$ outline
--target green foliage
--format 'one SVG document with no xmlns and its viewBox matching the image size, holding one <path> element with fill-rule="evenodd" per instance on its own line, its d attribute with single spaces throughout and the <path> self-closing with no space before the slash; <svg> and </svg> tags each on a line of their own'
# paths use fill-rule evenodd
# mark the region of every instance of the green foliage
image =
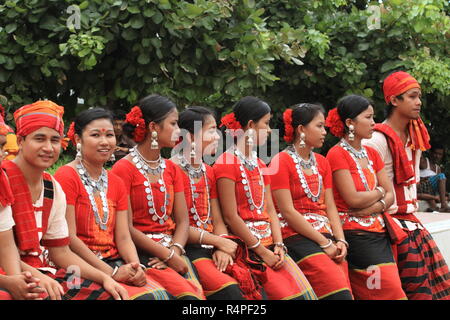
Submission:
<svg viewBox="0 0 450 320">
<path fill-rule="evenodd" d="M 289 0 L 88 0 L 7 0 L 0 6 L 0 94 L 8 98 L 7 108 L 10 113 L 18 107 L 41 98 L 51 99 L 66 107 L 66 118 L 71 120 L 79 110 L 92 106 L 128 109 L 140 98 L 153 92 L 169 96 L 181 106 L 192 104 L 213 106 L 221 112 L 228 111 L 236 100 L 245 95 L 259 95 L 271 103 L 277 121 L 285 107 L 300 102 L 322 102 L 327 109 L 334 106 L 338 98 L 348 93 L 363 94 L 374 100 L 378 119 L 382 121 L 384 105 L 380 80 L 396 69 L 406 69 L 422 82 L 424 97 L 424 117 L 434 136 L 445 139 L 450 133 L 447 124 L 449 117 L 449 47 L 450 29 L 448 0 L 388 0 L 380 6 L 378 1 L 352 0 L 309 1 Z M 381 13 L 380 28 L 370 29 L 367 24 L 373 14 L 368 8 L 369 4 L 377 6 Z M 78 5 L 80 14 L 80 29 L 68 24 L 75 12 L 66 10 L 72 5 Z M 84 99 L 85 105 L 77 105 L 77 98 Z"/>
</svg>

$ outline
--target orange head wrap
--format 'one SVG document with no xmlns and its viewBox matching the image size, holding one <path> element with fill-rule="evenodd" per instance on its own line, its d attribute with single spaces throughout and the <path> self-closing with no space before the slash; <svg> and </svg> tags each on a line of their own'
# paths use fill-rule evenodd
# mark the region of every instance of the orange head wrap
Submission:
<svg viewBox="0 0 450 320">
<path fill-rule="evenodd" d="M 398 71 L 400 72 L 395 72 L 391 74 L 384 80 L 383 85 L 383 91 L 385 100 L 387 104 L 389 104 L 391 97 L 400 95 L 409 90 L 413 88 L 420 88 L 420 86 L 416 79 L 406 72 L 402 71 Z"/>
<path fill-rule="evenodd" d="M 403 71 L 393 73 L 386 78 L 383 83 L 383 91 L 385 100 L 388 105 L 392 96 L 396 96 L 400 95 L 413 88 L 420 88 L 420 86 L 416 79 L 408 73 Z M 410 148 L 414 150 L 419 150 L 425 151 L 431 147 L 429 143 L 430 138 L 427 130 L 422 120 L 420 118 L 416 120 L 410 120 L 408 130 L 410 135 L 411 141 Z"/>
<path fill-rule="evenodd" d="M 14 118 L 16 123 L 17 135 L 25 136 L 43 127 L 48 127 L 54 129 L 63 137 L 64 125 L 62 117 L 64 113 L 64 108 L 47 99 L 43 101 L 38 101 L 32 104 L 24 106 L 14 112 Z"/>
</svg>

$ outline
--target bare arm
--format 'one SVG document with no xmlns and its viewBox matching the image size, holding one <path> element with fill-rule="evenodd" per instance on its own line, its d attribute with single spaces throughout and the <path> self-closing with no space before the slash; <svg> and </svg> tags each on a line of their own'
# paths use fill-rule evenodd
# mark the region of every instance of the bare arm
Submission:
<svg viewBox="0 0 450 320">
<path fill-rule="evenodd" d="M 127 211 L 118 211 L 116 216 L 115 235 L 115 241 L 120 255 L 123 260 L 127 263 L 131 263 L 135 262 L 139 263 L 139 259 L 137 253 L 136 248 L 132 240 L 130 232 L 128 219 L 128 215 Z"/>
<path fill-rule="evenodd" d="M 370 206 L 380 200 L 382 196 L 380 192 L 376 190 L 368 191 L 362 191 L 358 192 L 355 187 L 352 177 L 349 170 L 344 169 L 340 169 L 333 172 L 333 180 L 339 193 L 343 199 L 350 208 L 361 209 L 366 208 Z"/>
<path fill-rule="evenodd" d="M 184 192 L 177 192 L 174 196 L 174 206 L 173 208 L 174 220 L 176 227 L 173 238 L 173 242 L 181 244 L 183 247 L 186 243 L 188 238 L 189 220 Z M 180 255 L 181 253 L 181 249 L 177 247 L 174 247 Z"/>
<path fill-rule="evenodd" d="M 12 229 L 6 231 L 0 232 L 0 265 L 7 275 L 18 275 L 21 273 L 20 258 L 17 248 L 15 244 L 14 237 Z"/>
</svg>

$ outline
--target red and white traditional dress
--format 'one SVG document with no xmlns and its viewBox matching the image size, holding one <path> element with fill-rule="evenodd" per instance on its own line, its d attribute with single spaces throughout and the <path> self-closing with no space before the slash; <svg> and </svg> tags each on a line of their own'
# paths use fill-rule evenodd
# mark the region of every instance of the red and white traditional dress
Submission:
<svg viewBox="0 0 450 320">
<path fill-rule="evenodd" d="M 252 233 L 260 240 L 262 245 L 269 247 L 273 244 L 269 214 L 267 213 L 266 206 L 264 199 L 264 188 L 270 185 L 270 176 L 261 172 L 267 166 L 259 159 L 257 159 L 258 166 L 251 170 L 242 165 L 240 161 L 235 154 L 228 151 L 218 157 L 213 167 L 217 179 L 226 178 L 235 181 L 235 193 L 236 197 L 238 214 L 244 221 Z M 304 300 L 316 299 L 316 296 L 304 274 L 290 257 L 286 256 L 285 262 L 282 268 L 276 271 L 266 266 L 266 270 L 263 274 L 264 278 L 262 285 L 269 299 L 273 300 L 290 299 L 306 299 Z M 253 251 L 250 251 L 250 255 L 254 255 Z M 258 256 L 253 258 L 258 261 Z"/>
<path fill-rule="evenodd" d="M 292 148 L 288 150 L 278 153 L 271 161 L 269 168 L 272 173 L 271 180 L 271 190 L 278 190 L 284 189 L 290 191 L 294 207 L 316 230 L 329 238 L 333 236 L 331 225 L 327 215 L 325 201 L 325 190 L 332 188 L 332 178 L 330 166 L 327 160 L 319 154 L 312 153 L 310 161 L 314 161 L 317 172 L 310 175 L 302 174 L 301 160 Z M 325 299 L 352 300 L 352 295 L 349 283 L 346 261 L 337 263 L 327 256 L 317 243 L 297 233 L 285 220 L 274 197 L 274 202 L 280 221 L 284 241 L 290 255 L 304 273 L 319 299 Z"/>
<path fill-rule="evenodd" d="M 112 172 L 121 178 L 131 202 L 131 206 L 133 217 L 133 226 L 138 230 L 142 232 L 152 239 L 166 246 L 170 245 L 176 226 L 172 217 L 174 200 L 174 193 L 183 192 L 183 181 L 181 169 L 170 160 L 164 160 L 165 166 L 162 177 L 155 182 L 150 182 L 140 168 L 136 167 L 137 163 L 124 157 L 113 166 Z M 204 293 L 188 258 L 183 256 L 189 268 L 188 273 L 182 276 L 172 269 L 159 270 L 152 268 L 146 270 L 153 277 L 170 293 L 178 299 L 204 299 Z M 138 247 L 138 253 L 142 263 L 146 265 L 151 255 L 145 252 L 140 251 Z"/>
<path fill-rule="evenodd" d="M 96 221 L 95 215 L 87 192 L 77 172 L 70 166 L 66 165 L 59 168 L 55 174 L 55 178 L 60 184 L 66 195 L 67 205 L 74 205 L 77 231 L 77 237 L 81 240 L 101 259 L 114 268 L 126 263 L 121 259 L 120 254 L 115 241 L 115 228 L 117 217 L 117 213 L 127 214 L 128 206 L 128 199 L 126 191 L 120 178 L 109 171 L 107 174 L 108 180 L 108 187 L 106 195 L 108 210 L 105 218 L 105 212 L 100 194 L 94 197 L 98 211 L 100 221 L 105 221 L 105 227 L 102 229 Z M 121 285 L 127 290 L 131 300 L 168 300 L 169 296 L 165 289 L 159 284 L 157 280 L 147 274 L 147 284 L 142 287 L 131 286 L 121 283 Z"/>
<path fill-rule="evenodd" d="M 356 299 L 372 300 L 376 299 L 383 300 L 391 300 L 406 299 L 406 295 L 402 289 L 397 267 L 390 246 L 390 238 L 386 228 L 385 216 L 381 213 L 363 217 L 356 217 L 349 214 L 350 209 L 340 194 L 336 186 L 333 188 L 336 205 L 342 222 L 346 240 L 350 243 L 347 259 L 349 263 L 349 271 L 353 293 Z M 370 162 L 370 167 L 362 168 L 351 155 L 339 143 L 329 150 L 327 157 L 333 172 L 340 170 L 349 170 L 357 192 L 373 190 L 378 186 L 377 173 L 384 168 L 384 164 L 377 152 L 369 147 L 364 147 L 368 157 L 366 161 Z M 379 275 L 377 280 L 379 285 L 368 286 L 376 271 Z M 360 177 L 361 171 L 364 176 L 365 181 Z"/>
</svg>

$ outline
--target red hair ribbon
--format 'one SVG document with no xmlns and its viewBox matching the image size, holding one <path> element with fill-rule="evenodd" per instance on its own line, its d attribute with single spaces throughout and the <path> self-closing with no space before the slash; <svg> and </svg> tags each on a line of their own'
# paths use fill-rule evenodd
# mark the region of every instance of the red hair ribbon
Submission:
<svg viewBox="0 0 450 320">
<path fill-rule="evenodd" d="M 338 113 L 337 108 L 333 108 L 333 109 L 329 111 L 326 120 L 325 126 L 330 128 L 330 132 L 335 136 L 340 138 L 344 136 L 345 132 L 345 129 L 344 124 L 340 117 Z"/>
</svg>

